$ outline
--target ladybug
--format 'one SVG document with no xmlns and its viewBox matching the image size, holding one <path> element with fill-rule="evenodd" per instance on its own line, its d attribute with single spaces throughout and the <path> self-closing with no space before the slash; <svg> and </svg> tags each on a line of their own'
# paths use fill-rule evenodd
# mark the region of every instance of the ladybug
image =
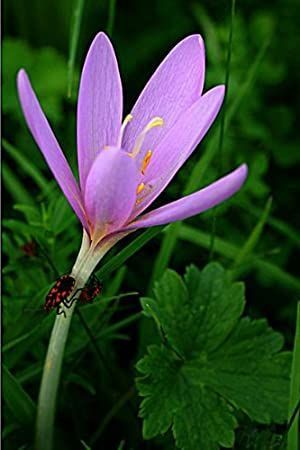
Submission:
<svg viewBox="0 0 300 450">
<path fill-rule="evenodd" d="M 63 275 L 57 280 L 55 284 L 50 290 L 46 297 L 45 302 L 44 309 L 48 312 L 55 308 L 57 309 L 57 314 L 66 314 L 61 308 L 61 304 L 65 305 L 69 309 L 73 302 L 66 302 L 73 289 L 75 284 L 75 280 L 72 276 L 68 275 Z"/>
<path fill-rule="evenodd" d="M 100 282 L 97 278 L 96 276 L 93 276 L 86 285 L 81 291 L 81 292 L 78 299 L 80 303 L 85 304 L 92 302 L 101 292 L 102 288 L 102 286 Z"/>
</svg>

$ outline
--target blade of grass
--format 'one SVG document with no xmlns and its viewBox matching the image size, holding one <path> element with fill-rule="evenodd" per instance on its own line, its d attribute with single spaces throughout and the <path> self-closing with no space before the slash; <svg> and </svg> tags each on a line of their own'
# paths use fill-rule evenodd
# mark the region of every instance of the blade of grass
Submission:
<svg viewBox="0 0 300 450">
<path fill-rule="evenodd" d="M 209 15 L 205 7 L 201 6 L 201 4 L 197 2 L 197 3 L 193 4 L 191 10 L 201 30 L 203 30 L 203 34 L 206 38 L 208 54 L 210 61 L 215 64 L 219 64 L 222 59 L 222 55 L 221 46 L 217 34 L 216 25 Z M 211 51 L 208 50 L 211 49 Z"/>
<path fill-rule="evenodd" d="M 279 219 L 271 216 L 267 217 L 267 223 L 275 230 L 279 232 L 283 235 L 289 239 L 296 245 L 300 248 L 300 238 L 299 233 L 290 226 L 290 225 Z M 255 206 L 251 205 L 251 203 L 247 201 L 244 201 L 239 198 L 235 200 L 233 197 L 233 203 L 234 203 L 248 212 L 254 216 L 258 218 L 263 214 L 261 209 Z"/>
<path fill-rule="evenodd" d="M 19 426 L 16 424 L 12 423 L 7 425 L 2 429 L 2 438 L 3 446 L 5 446 L 4 442 L 3 442 L 10 434 L 15 433 L 19 430 Z"/>
<path fill-rule="evenodd" d="M 17 378 L 18 380 L 22 385 L 27 383 L 25 382 L 30 382 L 35 378 L 39 378 L 42 371 L 42 367 L 43 368 L 41 363 L 36 363 L 38 364 L 33 364 L 27 367 L 18 373 Z"/>
<path fill-rule="evenodd" d="M 235 0 L 231 0 L 231 9 L 230 22 L 228 42 L 228 46 L 226 63 L 225 76 L 225 81 L 224 83 L 226 88 L 225 93 L 224 99 L 221 112 L 219 140 L 217 154 L 218 152 L 218 177 L 223 171 L 223 149 L 225 130 L 225 122 L 227 110 L 228 96 L 230 77 L 231 60 L 232 52 L 233 33 L 235 13 Z M 214 241 L 216 233 L 217 227 L 217 208 L 213 208 L 212 215 L 211 238 L 209 253 L 209 260 L 213 260 L 214 246 Z"/>
<path fill-rule="evenodd" d="M 3 397 L 4 401 L 11 412 L 16 418 L 19 423 L 25 426 L 31 425 L 35 418 L 36 408 L 35 404 L 16 378 L 10 372 L 4 364 L 2 367 Z"/>
<path fill-rule="evenodd" d="M 83 440 L 80 440 L 80 442 L 82 445 L 84 449 L 85 450 L 92 450 L 92 448 L 87 445 Z"/>
<path fill-rule="evenodd" d="M 30 330 L 32 331 L 27 332 L 16 338 L 6 343 L 2 348 L 2 352 L 4 353 L 12 349 L 32 337 L 34 338 L 34 340 L 30 339 L 29 343 L 24 347 L 21 349 L 24 354 L 27 351 L 29 346 L 32 346 L 34 342 L 40 339 L 40 331 L 42 331 L 44 335 L 45 333 L 46 335 L 46 331 L 50 325 L 53 320 L 53 317 L 49 316 L 48 316 L 39 322 L 35 327 Z"/>
<path fill-rule="evenodd" d="M 230 24 L 228 42 L 228 48 L 227 53 L 225 75 L 225 79 L 224 83 L 226 88 L 225 93 L 224 99 L 221 112 L 220 123 L 220 128 L 218 148 L 218 160 L 219 168 L 218 166 L 219 176 L 223 169 L 223 149 L 225 130 L 225 122 L 227 113 L 228 105 L 228 95 L 230 80 L 231 61 L 232 55 L 233 29 L 234 31 L 235 6 L 236 2 L 233 0 L 231 2 L 231 9 Z"/>
<path fill-rule="evenodd" d="M 78 44 L 80 29 L 82 18 L 84 5 L 85 1 L 83 0 L 76 0 L 76 5 L 74 9 L 71 27 L 70 39 L 70 43 L 68 63 L 68 73 L 67 90 L 67 94 L 70 99 L 72 92 L 73 80 L 74 74 L 75 60 Z"/>
<path fill-rule="evenodd" d="M 239 110 L 242 103 L 245 99 L 250 91 L 253 84 L 257 75 L 260 65 L 264 59 L 269 46 L 271 45 L 272 36 L 270 35 L 265 41 L 262 45 L 252 65 L 250 65 L 248 73 L 244 83 L 241 83 L 241 87 L 237 95 L 233 99 L 230 107 L 228 110 L 228 114 L 227 119 L 229 123 L 233 119 L 235 115 Z"/>
<path fill-rule="evenodd" d="M 134 291 L 130 291 L 132 292 L 128 292 L 112 296 L 108 297 L 107 296 L 103 297 L 98 301 L 96 301 L 92 303 L 87 304 L 83 306 L 82 305 L 82 309 L 87 310 L 94 308 L 99 308 L 99 302 L 101 302 L 101 304 L 107 304 L 115 300 L 118 300 L 129 296 L 133 296 L 138 295 L 138 292 Z"/>
<path fill-rule="evenodd" d="M 112 34 L 115 18 L 116 4 L 116 0 L 109 0 L 109 1 L 108 20 L 106 29 L 109 36 L 112 36 Z"/>
<path fill-rule="evenodd" d="M 119 330 L 138 320 L 142 317 L 142 312 L 138 312 L 138 313 L 133 314 L 126 318 L 112 325 L 107 327 L 96 336 L 97 340 L 113 333 L 114 332 Z"/>
<path fill-rule="evenodd" d="M 109 285 L 106 290 L 106 295 L 109 296 L 116 296 L 119 291 L 123 282 L 124 278 L 126 274 L 126 266 L 121 266 L 109 284 Z"/>
<path fill-rule="evenodd" d="M 12 219 L 4 219 L 2 224 L 4 228 L 5 228 L 18 234 L 22 234 L 27 237 L 32 235 L 33 233 L 33 228 L 29 225 L 18 220 Z"/>
<path fill-rule="evenodd" d="M 98 345 L 95 337 L 83 315 L 77 307 L 76 313 L 79 318 L 81 324 L 84 329 L 89 340 L 98 358 L 100 363 L 104 366 L 108 372 L 111 377 L 111 373 L 110 366 L 106 363 L 106 359 L 102 351 Z"/>
<path fill-rule="evenodd" d="M 7 164 L 3 162 L 2 166 L 2 170 L 3 182 L 5 187 L 12 197 L 14 202 L 19 203 L 30 205 L 35 204 L 31 196 L 17 177 L 11 170 Z"/>
<path fill-rule="evenodd" d="M 104 265 L 101 268 L 97 273 L 97 276 L 102 280 L 108 277 L 113 271 L 117 269 L 125 263 L 128 259 L 145 245 L 153 238 L 160 233 L 163 227 L 154 227 L 146 230 L 133 241 L 114 256 Z"/>
<path fill-rule="evenodd" d="M 35 165 L 33 165 L 31 161 L 24 155 L 24 153 L 16 148 L 4 139 L 2 139 L 2 145 L 6 152 L 22 169 L 37 185 L 41 190 L 45 192 L 45 193 L 49 191 L 49 185 L 47 180 L 44 176 Z"/>
<path fill-rule="evenodd" d="M 99 427 L 98 428 L 91 437 L 90 440 L 90 444 L 91 446 L 95 445 L 98 440 L 101 436 L 104 431 L 107 427 L 110 422 L 117 413 L 133 396 L 135 392 L 135 389 L 133 385 L 128 391 L 121 395 L 119 399 L 115 402 L 111 409 L 108 412 L 102 421 Z"/>
<path fill-rule="evenodd" d="M 149 282 L 147 291 L 147 295 L 151 295 L 151 292 L 155 281 L 158 281 L 159 277 L 163 274 L 168 265 L 176 243 L 181 226 L 181 222 L 177 222 L 170 225 L 166 228 L 165 234 L 162 240 L 158 255 L 157 255 Z"/>
<path fill-rule="evenodd" d="M 292 366 L 291 377 L 290 396 L 289 403 L 289 421 L 292 417 L 300 398 L 300 302 L 298 302 L 297 309 L 296 326 L 294 347 L 293 354 Z M 298 450 L 299 434 L 299 410 L 295 416 L 288 432 L 288 439 L 287 450 Z"/>
<path fill-rule="evenodd" d="M 232 272 L 236 278 L 239 272 L 239 267 L 242 266 L 249 257 L 253 253 L 254 249 L 258 242 L 263 232 L 266 223 L 269 216 L 272 204 L 272 200 L 273 199 L 269 198 L 266 203 L 265 207 L 258 221 L 245 243 L 237 254 L 234 260 L 232 267 Z"/>
<path fill-rule="evenodd" d="M 122 440 L 119 445 L 117 450 L 124 450 L 125 442 L 126 441 Z"/>
<path fill-rule="evenodd" d="M 261 259 L 256 255 L 252 254 L 248 264 L 247 269 L 254 269 L 262 272 L 272 280 L 276 281 L 280 284 L 296 292 L 300 292 L 300 281 L 296 278 L 270 262 Z M 183 225 L 180 230 L 179 238 L 185 241 L 190 242 L 203 248 L 209 251 L 210 245 L 210 234 L 204 232 L 187 225 Z M 231 260 L 235 259 L 239 251 L 239 247 L 216 236 L 215 243 L 215 250 L 218 254 Z"/>
<path fill-rule="evenodd" d="M 276 281 L 283 286 L 287 287 L 289 289 L 298 293 L 300 292 L 300 283 L 299 279 L 291 275 L 283 270 L 279 267 L 267 261 L 257 259 L 259 260 L 253 261 L 253 268 L 257 269 L 263 273 L 267 276 L 272 280 Z"/>
</svg>

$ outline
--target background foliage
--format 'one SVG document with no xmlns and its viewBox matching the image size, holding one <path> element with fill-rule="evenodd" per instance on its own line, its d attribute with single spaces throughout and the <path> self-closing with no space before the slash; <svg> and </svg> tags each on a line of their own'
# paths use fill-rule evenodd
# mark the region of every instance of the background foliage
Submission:
<svg viewBox="0 0 300 450">
<path fill-rule="evenodd" d="M 143 443 L 141 420 L 137 418 L 139 400 L 134 382 L 137 371 L 135 366 L 150 344 L 158 345 L 163 338 L 156 333 L 151 319 L 142 315 L 139 297 L 153 297 L 152 286 L 168 265 L 183 276 L 186 266 L 192 263 L 202 269 L 212 258 L 222 264 L 234 278 L 245 281 L 247 294 L 246 313 L 253 319 L 266 318 L 271 326 L 285 336 L 285 350 L 292 348 L 295 325 L 296 306 L 300 289 L 299 273 L 300 221 L 299 145 L 300 93 L 298 88 L 300 63 L 300 36 L 298 28 L 299 3 L 295 0 L 238 1 L 234 20 L 228 96 L 225 111 L 225 134 L 220 146 L 221 115 L 198 149 L 157 203 L 176 198 L 184 192 L 203 186 L 243 161 L 250 166 L 249 178 L 242 192 L 221 207 L 166 230 L 151 230 L 139 238 L 119 257 L 99 270 L 105 292 L 95 303 L 81 308 L 82 315 L 92 331 L 95 341 L 91 341 L 79 316 L 74 317 L 66 352 L 60 389 L 56 428 L 56 448 L 174 449 L 171 433 Z M 36 402 L 43 361 L 54 315 L 45 316 L 42 308 L 44 296 L 57 276 L 70 270 L 80 244 L 80 227 L 51 176 L 24 123 L 16 94 L 15 74 L 21 66 L 27 70 L 45 111 L 72 166 L 76 172 L 75 113 L 78 81 L 83 58 L 94 35 L 100 30 L 108 31 L 115 46 L 125 87 L 125 113 L 129 110 L 153 70 L 175 43 L 188 34 L 199 32 L 205 37 L 207 56 L 206 89 L 224 81 L 228 67 L 227 55 L 230 24 L 230 2 L 222 0 L 202 1 L 167 0 L 148 3 L 132 0 L 128 2 L 107 2 L 65 0 L 20 2 L 16 0 L 3 2 L 4 31 L 3 51 L 3 160 L 2 172 L 5 191 L 3 206 L 3 246 L 5 267 L 3 273 L 4 372 L 4 441 L 7 449 L 31 448 Z M 257 417 L 239 412 L 234 449 L 268 449 L 285 430 L 281 426 L 257 424 Z M 115 253 L 134 240 L 130 238 L 120 244 Z M 231 445 L 232 439 L 226 438 L 223 445 Z M 74 67 L 70 85 L 70 68 Z M 76 24 L 76 11 L 81 22 Z"/>
</svg>

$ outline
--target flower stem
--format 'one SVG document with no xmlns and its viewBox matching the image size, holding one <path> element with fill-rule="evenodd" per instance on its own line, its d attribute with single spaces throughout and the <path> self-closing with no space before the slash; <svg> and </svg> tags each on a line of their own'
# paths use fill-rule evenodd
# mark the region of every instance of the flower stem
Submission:
<svg viewBox="0 0 300 450">
<path fill-rule="evenodd" d="M 57 315 L 51 335 L 49 343 L 43 371 L 38 401 L 36 429 L 36 437 L 35 446 L 36 450 L 51 450 L 53 447 L 53 434 L 55 415 L 57 394 L 61 371 L 64 352 L 73 313 L 77 303 L 75 301 L 71 308 L 65 308 L 61 306 L 65 313 L 65 318 L 63 314 Z M 71 274 L 75 279 L 75 285 L 71 296 L 85 285 L 98 262 L 111 247 L 115 243 L 116 239 L 110 241 L 103 247 L 96 249 L 92 247 L 89 238 L 84 231 L 81 248 Z"/>
<path fill-rule="evenodd" d="M 36 450 L 52 450 L 53 430 L 56 405 L 56 399 L 62 364 L 64 351 L 72 316 L 75 307 L 75 303 L 69 310 L 66 318 L 61 315 L 57 316 L 54 325 L 51 335 L 44 367 L 41 384 L 38 403 L 37 425 L 36 432 Z"/>
</svg>

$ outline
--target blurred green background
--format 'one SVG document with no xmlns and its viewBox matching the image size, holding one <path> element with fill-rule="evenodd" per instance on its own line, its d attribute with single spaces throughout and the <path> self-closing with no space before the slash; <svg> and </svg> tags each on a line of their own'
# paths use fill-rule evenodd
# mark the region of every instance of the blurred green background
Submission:
<svg viewBox="0 0 300 450">
<path fill-rule="evenodd" d="M 56 185 L 26 127 L 16 95 L 16 72 L 23 66 L 29 74 L 34 88 L 68 159 L 76 173 L 75 113 L 78 81 L 85 54 L 95 34 L 101 30 L 109 32 L 118 58 L 124 87 L 125 103 L 124 112 L 128 113 L 144 84 L 167 52 L 182 38 L 193 33 L 201 33 L 205 40 L 207 56 L 206 89 L 224 82 L 226 76 L 231 4 L 228 0 L 192 1 L 183 0 L 123 1 L 114 1 L 34 0 L 30 1 L 7 0 L 3 2 L 2 81 L 3 139 L 3 237 L 4 265 L 3 280 L 4 362 L 9 372 L 5 391 L 4 440 L 7 449 L 31 448 L 34 411 L 43 361 L 54 315 L 45 317 L 41 309 L 45 295 L 58 274 L 67 273 L 77 255 L 81 234 L 80 227 Z M 221 207 L 185 222 L 168 265 L 182 273 L 186 265 L 192 262 L 201 267 L 212 257 L 230 268 L 251 235 L 251 248 L 239 267 L 239 277 L 246 281 L 249 314 L 253 317 L 266 317 L 272 326 L 284 334 L 287 348 L 292 346 L 295 323 L 296 302 L 299 298 L 300 196 L 299 164 L 300 160 L 300 94 L 299 83 L 300 63 L 299 2 L 295 0 L 238 1 L 234 20 L 228 96 L 223 118 L 225 124 L 224 143 L 220 146 L 221 115 L 197 150 L 156 204 L 178 198 L 185 189 L 195 165 L 200 161 L 200 176 L 194 180 L 197 189 L 243 162 L 249 165 L 249 178 L 242 192 Z M 97 305 L 97 322 L 93 311 L 86 310 L 86 317 L 101 345 L 102 359 L 95 355 L 77 317 L 73 322 L 70 341 L 64 366 L 57 421 L 57 448 L 85 448 L 81 441 L 93 443 L 92 448 L 117 448 L 122 440 L 126 441 L 125 448 L 174 448 L 166 441 L 141 444 L 141 423 L 136 417 L 138 401 L 133 385 L 135 358 L 149 338 L 147 328 L 140 319 L 138 298 L 131 295 L 121 300 L 110 300 Z M 159 234 L 105 282 L 104 297 L 135 291 L 145 295 L 151 276 L 155 278 L 154 269 L 163 236 Z M 83 4 L 71 94 L 68 98 L 68 65 L 75 9 L 79 3 Z M 19 388 L 33 399 L 27 412 L 14 403 L 13 392 Z M 121 403 L 116 412 L 107 418 L 111 405 L 121 398 Z M 270 196 L 272 200 L 271 211 L 263 211 Z M 119 244 L 118 250 L 132 240 Z"/>
</svg>

